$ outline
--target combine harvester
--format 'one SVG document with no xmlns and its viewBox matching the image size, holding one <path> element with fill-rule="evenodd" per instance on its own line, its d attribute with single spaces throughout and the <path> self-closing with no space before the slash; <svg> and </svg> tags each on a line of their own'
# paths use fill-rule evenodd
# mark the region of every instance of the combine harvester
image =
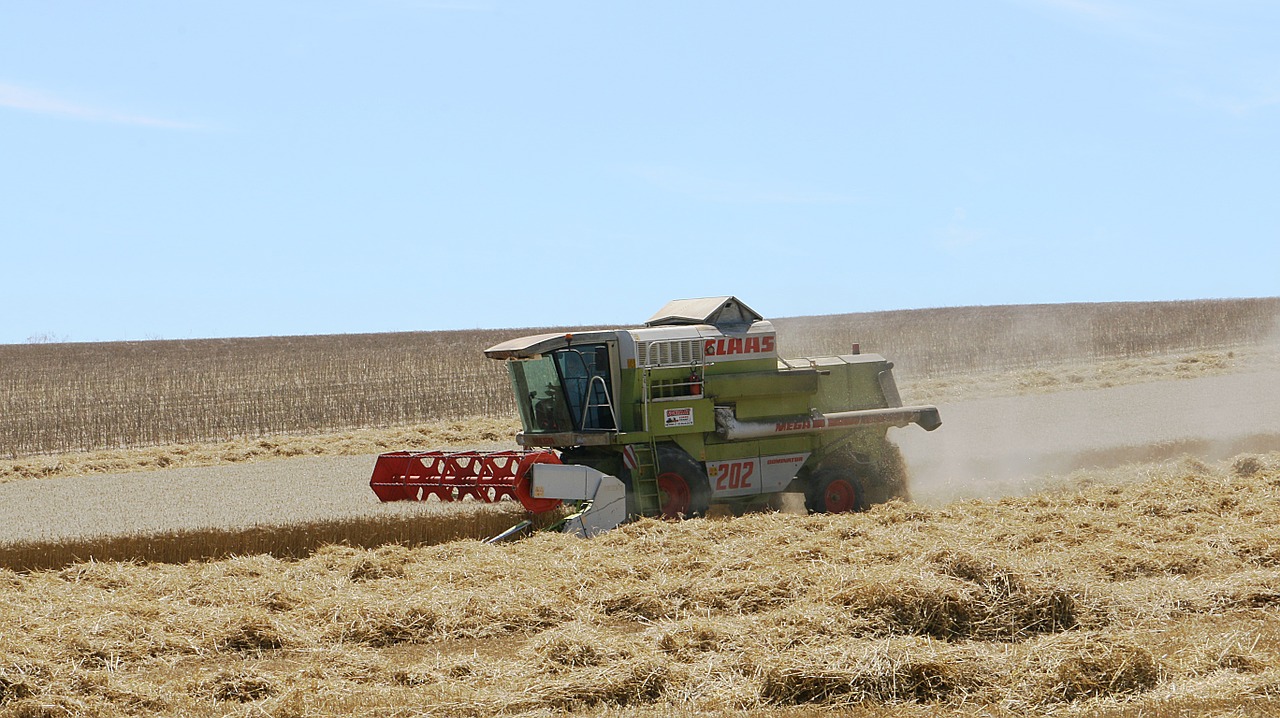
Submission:
<svg viewBox="0 0 1280 718">
<path fill-rule="evenodd" d="M 733 296 L 671 301 L 641 328 L 534 335 L 505 342 L 485 350 L 486 357 L 506 361 L 524 429 L 515 438 L 524 449 L 494 452 L 398 451 L 379 456 L 370 485 L 381 500 L 497 501 L 512 497 L 534 514 L 558 509 L 563 501 L 581 502 L 578 511 L 559 524 L 562 531 L 590 537 L 638 516 L 686 517 L 704 514 L 713 502 L 741 511 L 764 504 L 782 492 L 804 492 L 807 509 L 816 512 L 856 511 L 907 493 L 898 450 L 886 437 L 888 427 L 915 424 L 930 432 L 941 424 L 936 406 L 902 406 L 889 362 L 879 355 L 859 353 L 856 344 L 849 355 L 780 360 L 773 326 Z"/>
</svg>

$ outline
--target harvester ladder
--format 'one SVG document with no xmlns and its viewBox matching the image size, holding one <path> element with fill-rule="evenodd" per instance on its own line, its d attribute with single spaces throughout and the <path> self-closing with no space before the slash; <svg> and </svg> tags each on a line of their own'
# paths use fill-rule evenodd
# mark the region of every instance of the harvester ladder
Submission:
<svg viewBox="0 0 1280 718">
<path fill-rule="evenodd" d="M 646 365 L 642 371 L 642 387 L 641 391 L 642 425 L 643 431 L 650 436 L 646 442 L 629 445 L 635 464 L 631 469 L 631 481 L 636 513 L 643 516 L 658 516 L 661 512 L 661 499 L 657 483 L 658 468 L 656 440 L 650 431 L 649 411 L 652 398 L 651 368 Z"/>
<path fill-rule="evenodd" d="M 656 446 L 651 438 L 648 442 L 629 445 L 634 458 L 634 464 L 631 468 L 631 481 L 636 511 L 639 515 L 650 516 L 658 515 L 661 511 L 661 502 L 657 482 L 658 471 Z"/>
</svg>

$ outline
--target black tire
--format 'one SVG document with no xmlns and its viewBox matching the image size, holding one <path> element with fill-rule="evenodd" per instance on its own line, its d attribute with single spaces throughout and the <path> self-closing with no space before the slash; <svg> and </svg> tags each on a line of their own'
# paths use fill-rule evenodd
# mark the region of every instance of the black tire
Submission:
<svg viewBox="0 0 1280 718">
<path fill-rule="evenodd" d="M 707 512 L 711 494 L 709 481 L 704 467 L 686 452 L 674 445 L 661 445 L 657 451 L 657 479 L 659 487 L 660 511 L 665 518 L 684 518 L 703 515 Z"/>
<path fill-rule="evenodd" d="M 866 494 L 862 479 L 849 467 L 827 467 L 817 471 L 809 478 L 809 486 L 805 494 L 805 505 L 810 513 L 845 513 L 865 510 L 868 506 L 865 498 Z"/>
<path fill-rule="evenodd" d="M 898 448 L 888 440 L 864 443 L 869 453 L 856 452 L 848 449 L 838 451 L 823 459 L 810 476 L 806 493 L 806 506 L 811 512 L 830 513 L 865 510 L 873 505 L 897 499 L 910 499 L 906 481 L 906 469 Z"/>
</svg>

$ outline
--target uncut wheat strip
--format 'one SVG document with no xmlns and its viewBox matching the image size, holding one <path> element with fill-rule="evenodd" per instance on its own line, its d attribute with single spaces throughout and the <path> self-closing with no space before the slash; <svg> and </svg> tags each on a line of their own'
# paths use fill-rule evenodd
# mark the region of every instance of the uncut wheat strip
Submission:
<svg viewBox="0 0 1280 718">
<path fill-rule="evenodd" d="M 209 528 L 128 535 L 85 536 L 74 539 L 0 544 L 0 567 L 22 571 L 60 568 L 84 561 L 111 562 L 179 563 L 219 559 L 235 556 L 264 554 L 282 558 L 303 558 L 332 543 L 372 549 L 389 544 L 410 546 L 431 545 L 465 539 L 483 539 L 497 535 L 528 516 L 536 527 L 550 523 L 559 517 L 558 513 L 528 515 L 514 505 L 505 505 L 496 510 L 473 511 L 465 509 L 414 514 L 337 519 L 307 523 L 259 526 L 236 529 Z"/>
</svg>

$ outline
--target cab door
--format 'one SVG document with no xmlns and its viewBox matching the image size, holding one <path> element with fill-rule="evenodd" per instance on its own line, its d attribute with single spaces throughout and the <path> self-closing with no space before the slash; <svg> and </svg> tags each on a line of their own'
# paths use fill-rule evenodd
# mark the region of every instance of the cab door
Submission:
<svg viewBox="0 0 1280 718">
<path fill-rule="evenodd" d="M 601 343 L 571 346 L 554 351 L 555 362 L 560 375 L 567 405 L 575 431 L 616 431 L 616 420 L 612 394 L 612 377 L 609 344 Z"/>
</svg>

